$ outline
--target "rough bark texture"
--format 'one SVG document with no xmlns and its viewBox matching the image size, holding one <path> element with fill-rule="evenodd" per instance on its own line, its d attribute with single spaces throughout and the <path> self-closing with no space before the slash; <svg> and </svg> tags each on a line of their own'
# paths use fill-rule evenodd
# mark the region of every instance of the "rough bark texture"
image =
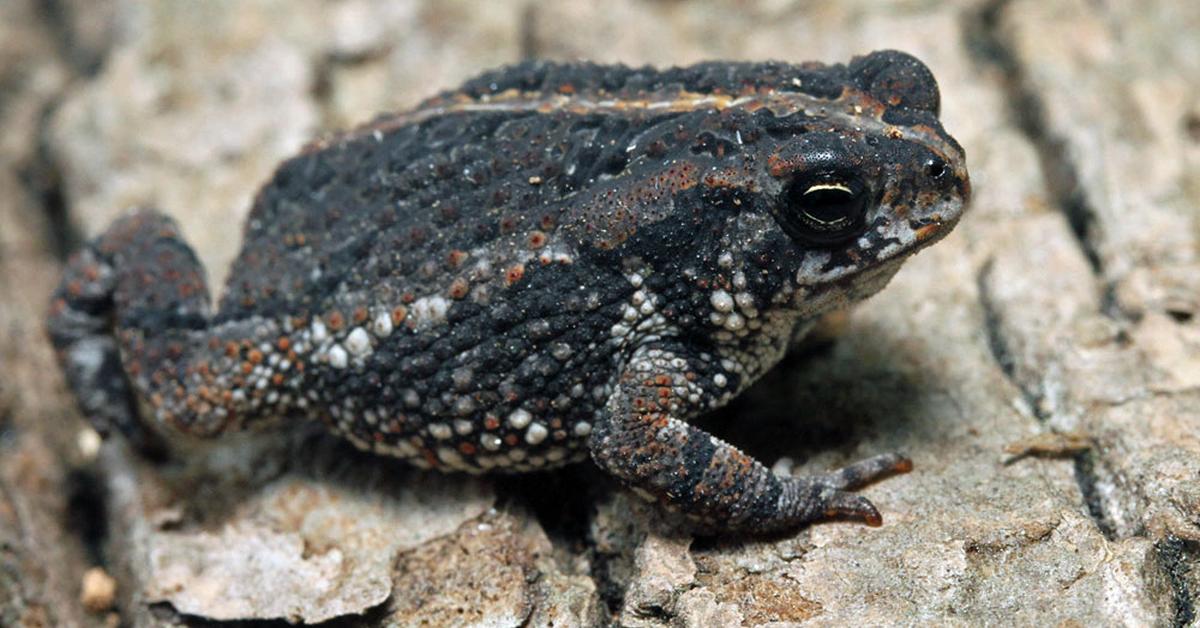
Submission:
<svg viewBox="0 0 1200 628">
<path fill-rule="evenodd" d="M 974 624 L 1187 625 L 1196 622 L 1200 591 L 1200 66 L 1200 4 L 1192 2 L 1095 3 L 1083 0 L 692 2 L 280 0 L 246 2 L 11 0 L 0 5 L 0 442 L 0 625 L 214 625 L 244 619 L 383 625 L 589 625 L 612 622 L 633 626 Z M 219 285 L 234 254 L 250 198 L 275 165 L 316 134 L 409 105 L 484 68 L 530 56 L 667 65 L 712 58 L 841 60 L 887 46 L 912 51 L 931 65 L 943 88 L 944 123 L 967 148 L 976 194 L 973 209 L 950 238 L 910 262 L 886 291 L 851 314 L 834 343 L 789 361 L 707 426 L 762 458 L 797 460 L 796 472 L 814 472 L 885 450 L 906 450 L 918 468 L 865 491 L 886 515 L 883 529 L 830 522 L 771 539 L 695 539 L 591 468 L 509 481 L 428 475 L 304 434 L 287 443 L 232 442 L 183 467 L 155 467 L 113 442 L 101 446 L 75 414 L 40 330 L 41 312 L 65 251 L 131 205 L 153 204 L 175 215 Z M 88 613 L 80 599 L 83 573 L 97 564 L 117 578 L 115 610 Z"/>
</svg>

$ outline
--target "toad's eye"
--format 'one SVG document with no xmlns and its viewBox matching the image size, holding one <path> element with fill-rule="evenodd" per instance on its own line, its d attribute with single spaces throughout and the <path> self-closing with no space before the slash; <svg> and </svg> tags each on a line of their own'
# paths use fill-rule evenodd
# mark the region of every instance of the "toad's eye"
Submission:
<svg viewBox="0 0 1200 628">
<path fill-rule="evenodd" d="M 792 182 L 785 190 L 781 215 L 783 225 L 790 235 L 809 244 L 829 246 L 841 243 L 858 236 L 862 230 L 867 207 L 868 195 L 865 186 L 855 179 L 815 178 L 801 178 Z"/>
</svg>

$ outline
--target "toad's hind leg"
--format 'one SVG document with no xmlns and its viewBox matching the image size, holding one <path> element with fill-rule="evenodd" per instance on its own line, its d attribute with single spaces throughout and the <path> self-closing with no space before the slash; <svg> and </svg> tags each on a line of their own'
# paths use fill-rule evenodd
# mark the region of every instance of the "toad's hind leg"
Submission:
<svg viewBox="0 0 1200 628">
<path fill-rule="evenodd" d="M 713 378 L 712 366 L 690 358 L 678 369 L 680 354 L 661 348 L 661 357 L 650 364 L 633 364 L 620 379 L 603 418 L 596 423 L 590 443 L 593 459 L 603 468 L 630 485 L 723 531 L 765 532 L 784 530 L 810 522 L 836 516 L 855 518 L 877 527 L 883 521 L 877 509 L 865 498 L 850 491 L 882 477 L 911 469 L 911 462 L 899 454 L 885 454 L 863 460 L 832 472 L 812 477 L 780 477 L 737 448 L 680 419 L 700 409 L 695 401 L 697 383 Z"/>
<path fill-rule="evenodd" d="M 211 308 L 203 268 L 171 219 L 152 210 L 141 210 L 121 218 L 71 258 L 51 301 L 47 328 L 69 384 L 86 416 L 103 434 L 115 429 L 127 434 L 136 444 L 146 446 L 156 442 L 138 418 L 139 399 L 155 409 L 159 421 L 198 435 L 219 432 L 229 417 L 216 401 L 197 394 L 196 375 L 200 357 L 217 349 L 208 331 Z M 161 409 L 173 405 L 179 410 L 166 416 Z M 220 390 L 211 390 L 208 395 L 220 395 Z M 170 403 L 183 397 L 184 403 Z"/>
</svg>

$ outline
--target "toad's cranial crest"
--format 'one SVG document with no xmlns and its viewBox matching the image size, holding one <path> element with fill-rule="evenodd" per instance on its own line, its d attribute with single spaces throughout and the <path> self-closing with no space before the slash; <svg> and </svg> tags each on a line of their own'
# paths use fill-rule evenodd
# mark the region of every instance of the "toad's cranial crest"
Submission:
<svg viewBox="0 0 1200 628">
<path fill-rule="evenodd" d="M 817 477 L 777 477 L 749 455 L 689 424 L 689 419 L 724 404 L 770 368 L 819 316 L 880 291 L 905 258 L 949 233 L 967 205 L 969 186 L 963 151 L 938 123 L 939 93 L 929 69 L 907 54 L 887 51 L 856 58 L 846 65 L 714 62 L 665 70 L 584 64 L 529 63 L 487 73 L 418 107 L 310 145 L 283 165 L 257 196 L 219 308 L 212 310 L 202 268 L 172 221 L 151 209 L 129 213 L 73 257 L 50 305 L 48 328 L 69 382 L 88 416 L 101 431 L 119 430 L 139 443 L 176 443 L 249 428 L 286 425 L 288 418 L 315 419 L 363 449 L 408 460 L 419 467 L 473 472 L 537 470 L 587 458 L 628 484 L 721 530 L 773 531 L 838 514 L 879 524 L 881 515 L 853 488 L 911 465 L 900 455 L 884 454 Z"/>
</svg>

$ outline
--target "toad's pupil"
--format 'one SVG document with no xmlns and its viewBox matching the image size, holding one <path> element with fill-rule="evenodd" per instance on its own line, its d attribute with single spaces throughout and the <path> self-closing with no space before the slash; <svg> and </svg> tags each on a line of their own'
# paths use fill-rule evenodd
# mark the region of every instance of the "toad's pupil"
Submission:
<svg viewBox="0 0 1200 628">
<path fill-rule="evenodd" d="M 790 192 L 792 208 L 799 216 L 804 229 L 813 236 L 823 239 L 831 237 L 838 238 L 855 229 L 862 216 L 864 208 L 864 195 L 854 188 L 838 182 L 824 182 L 815 184 L 794 186 Z"/>
<path fill-rule="evenodd" d="M 855 208 L 856 195 L 850 190 L 842 186 L 832 185 L 814 185 L 804 192 L 799 201 L 799 207 L 809 219 L 815 222 L 817 226 L 835 229 L 841 228 L 852 219 L 852 213 Z"/>
</svg>

